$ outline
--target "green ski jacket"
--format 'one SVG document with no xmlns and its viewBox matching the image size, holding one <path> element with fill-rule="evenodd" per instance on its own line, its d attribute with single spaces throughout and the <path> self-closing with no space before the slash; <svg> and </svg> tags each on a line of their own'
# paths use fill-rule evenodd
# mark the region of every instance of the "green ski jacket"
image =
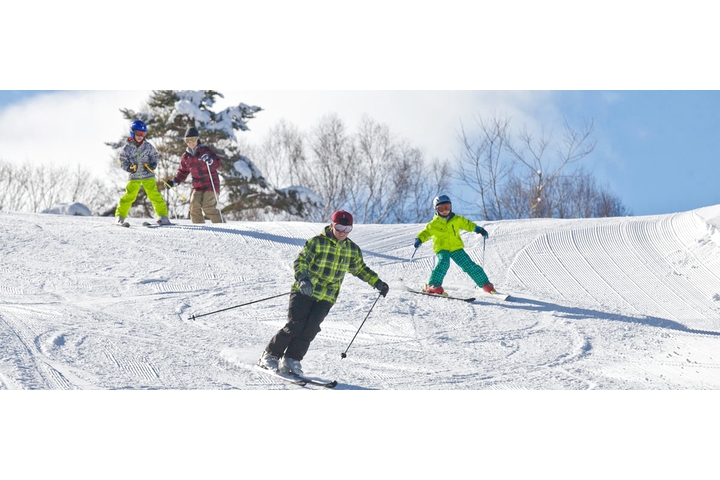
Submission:
<svg viewBox="0 0 720 480">
<path fill-rule="evenodd" d="M 326 226 L 323 233 L 309 239 L 293 264 L 296 282 L 291 287 L 291 291 L 299 291 L 298 282 L 304 278 L 309 278 L 313 287 L 312 298 L 319 301 L 328 301 L 334 304 L 336 300 L 346 271 L 373 286 L 379 280 L 379 276 L 364 263 L 361 250 L 356 244 L 349 239 L 340 242 L 334 237 L 330 226 Z"/>
<path fill-rule="evenodd" d="M 464 248 L 464 244 L 460 236 L 461 230 L 469 231 L 473 231 L 477 225 L 471 221 L 461 216 L 451 213 L 447 218 L 436 214 L 433 218 L 417 236 L 423 243 L 434 236 L 433 245 L 433 249 L 435 253 L 444 250 L 452 252 Z"/>
</svg>

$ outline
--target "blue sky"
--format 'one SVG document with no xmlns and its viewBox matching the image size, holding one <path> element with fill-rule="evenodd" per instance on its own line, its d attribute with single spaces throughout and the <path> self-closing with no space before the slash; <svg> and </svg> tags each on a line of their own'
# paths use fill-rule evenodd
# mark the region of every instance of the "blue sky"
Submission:
<svg viewBox="0 0 720 480">
<path fill-rule="evenodd" d="M 597 151 L 593 155 L 593 165 L 596 172 L 636 215 L 671 213 L 720 203 L 720 194 L 716 186 L 720 173 L 720 146 L 717 141 L 720 124 L 720 91 L 579 91 L 558 93 L 558 108 L 571 119 L 592 117 L 596 126 Z"/>
<path fill-rule="evenodd" d="M 720 92 L 714 91 L 423 91 L 245 91 L 222 91 L 226 102 L 256 104 L 266 109 L 250 122 L 249 141 L 259 141 L 267 130 L 283 117 L 308 130 L 325 112 L 334 111 L 351 124 L 364 113 L 389 125 L 392 131 L 425 149 L 430 157 L 453 158 L 458 152 L 456 133 L 461 121 L 467 126 L 473 124 L 472 117 L 499 112 L 509 115 L 518 129 L 523 124 L 554 128 L 557 137 L 564 117 L 573 125 L 591 118 L 594 122 L 597 148 L 587 162 L 599 181 L 620 197 L 635 216 L 672 213 L 720 203 L 720 194 L 715 187 L 720 170 L 716 131 L 720 125 Z M 64 163 L 82 162 L 84 153 L 88 155 L 84 165 L 92 165 L 101 176 L 106 172 L 110 151 L 103 143 L 117 139 L 127 129 L 118 109 L 124 107 L 138 109 L 150 91 L 21 91 L 1 90 L 0 95 L 0 160 Z"/>
</svg>

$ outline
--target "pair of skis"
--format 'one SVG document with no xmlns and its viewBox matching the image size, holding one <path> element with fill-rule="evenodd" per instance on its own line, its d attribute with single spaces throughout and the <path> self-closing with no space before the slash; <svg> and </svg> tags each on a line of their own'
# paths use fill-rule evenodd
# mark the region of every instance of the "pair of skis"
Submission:
<svg viewBox="0 0 720 480">
<path fill-rule="evenodd" d="M 259 365 L 254 365 L 254 368 L 258 371 L 273 378 L 280 379 L 295 385 L 304 386 L 310 385 L 332 389 L 337 386 L 338 382 L 334 380 L 330 381 L 323 380 L 292 374 L 286 374 L 264 368 Z"/>
<path fill-rule="evenodd" d="M 431 293 L 420 290 L 416 290 L 408 288 L 408 292 L 418 294 L 452 300 L 457 300 L 466 302 L 471 303 L 475 301 L 477 297 L 460 297 L 445 295 Z M 490 293 L 482 292 L 487 295 L 495 297 L 499 300 L 504 301 L 508 300 L 510 296 L 507 294 L 497 292 L 495 293 Z"/>
<path fill-rule="evenodd" d="M 143 221 L 142 226 L 152 228 L 166 226 L 171 226 L 176 224 L 168 224 L 164 225 L 156 224 L 148 222 L 144 222 Z M 124 222 L 121 224 L 117 224 L 115 225 L 128 228 L 132 225 L 128 222 Z"/>
</svg>

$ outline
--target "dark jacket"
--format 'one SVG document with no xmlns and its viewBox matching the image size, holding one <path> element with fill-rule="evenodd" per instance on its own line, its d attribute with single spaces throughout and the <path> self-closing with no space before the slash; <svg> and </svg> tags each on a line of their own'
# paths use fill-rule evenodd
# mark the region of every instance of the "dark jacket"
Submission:
<svg viewBox="0 0 720 480">
<path fill-rule="evenodd" d="M 222 165 L 220 158 L 208 147 L 201 143 L 199 143 L 193 152 L 187 147 L 181 158 L 180 166 L 173 182 L 176 185 L 181 183 L 186 179 L 188 175 L 192 175 L 192 189 L 199 191 L 213 191 L 211 178 L 208 173 L 208 164 L 200 159 L 206 155 L 213 160 L 209 167 L 209 169 L 212 174 L 212 183 L 214 181 L 215 191 L 219 193 L 220 189 L 220 184 L 218 172 Z"/>
</svg>

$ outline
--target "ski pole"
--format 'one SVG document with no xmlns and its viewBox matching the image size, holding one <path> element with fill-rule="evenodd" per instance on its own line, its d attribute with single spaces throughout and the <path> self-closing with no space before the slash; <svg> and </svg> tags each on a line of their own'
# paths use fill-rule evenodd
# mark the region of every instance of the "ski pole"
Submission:
<svg viewBox="0 0 720 480">
<path fill-rule="evenodd" d="M 288 295 L 293 292 L 287 292 L 282 294 L 281 294 L 261 299 L 242 304 L 231 307 L 207 313 L 198 315 L 192 314 L 188 319 L 193 321 L 197 318 L 214 314 L 218 313 L 232 309 L 237 308 L 256 303 L 283 296 Z"/>
<path fill-rule="evenodd" d="M 216 207 L 218 210 L 219 215 L 220 213 L 221 223 L 225 223 L 220 209 L 219 206 L 219 201 L 217 193 L 215 189 L 214 183 L 212 175 L 210 168 L 210 164 L 206 162 L 206 164 L 211 182 L 211 183 L 216 200 Z"/>
<path fill-rule="evenodd" d="M 485 237 L 483 237 L 483 248 L 482 261 L 482 265 L 480 266 L 484 267 L 484 263 L 485 251 L 486 242 L 487 238 Z"/>
<path fill-rule="evenodd" d="M 182 201 L 186 201 L 186 197 L 182 196 L 177 190 L 168 184 L 165 180 L 161 180 L 165 185 L 166 186 L 172 190 L 180 197 Z M 156 173 L 146 164 L 143 164 L 146 169 L 152 173 L 157 177 Z"/>
<path fill-rule="evenodd" d="M 412 260 L 414 257 L 418 249 L 419 248 L 415 248 L 415 249 L 412 255 L 410 260 Z"/>
<path fill-rule="evenodd" d="M 369 316 L 375 305 L 379 299 L 382 295 L 382 293 L 380 293 L 371 307 L 367 314 L 365 318 L 358 329 L 350 343 L 346 349 L 345 352 L 341 353 L 341 358 L 346 358 L 346 352 L 347 352 L 354 341 L 357 335 L 362 327 Z"/>
</svg>

